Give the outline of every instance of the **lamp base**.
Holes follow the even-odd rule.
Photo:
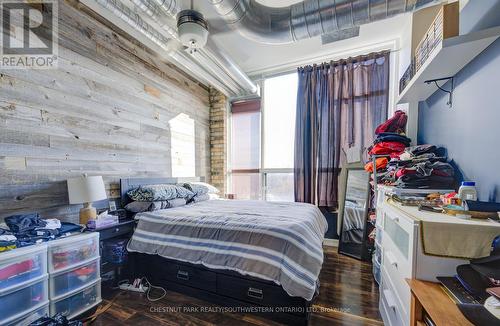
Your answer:
[[[92,219],[96,219],[97,215],[97,213],[96,208],[92,207],[92,203],[85,203],[83,208],[80,209],[79,216],[79,220],[80,224],[87,225],[88,221]]]

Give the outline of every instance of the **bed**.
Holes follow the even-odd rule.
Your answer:
[[[137,214],[138,225],[128,245],[138,275],[146,275],[152,282],[172,290],[236,309],[231,311],[250,311],[287,324],[307,325],[311,305],[318,292],[318,278],[323,260],[322,242],[327,226],[325,219],[317,207],[299,203],[275,203],[258,201],[212,200],[175,208]],[[126,192],[141,185],[164,183],[176,183],[177,179],[165,178],[121,179],[121,191],[123,204],[130,202]]]

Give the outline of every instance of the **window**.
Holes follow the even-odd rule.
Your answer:
[[[295,120],[296,102],[298,77],[296,73],[286,75],[264,80],[264,92],[263,96],[264,116],[263,120],[264,128],[264,156],[263,154],[264,161],[263,168],[267,169],[278,168],[282,169],[285,168],[293,169],[294,154]]]
[[[229,172],[229,182],[231,191],[237,199],[263,199],[273,201],[294,201],[294,181],[293,177],[296,94],[298,80],[297,73],[293,73],[267,79],[263,83],[263,99],[237,102],[232,104],[231,127],[231,168]],[[261,101],[263,106],[261,111]]]
[[[262,169],[264,188],[263,199],[273,201],[294,201],[294,180],[293,176],[294,158],[295,123],[296,101],[298,81],[297,73],[293,73],[264,80],[263,103],[263,165]]]
[[[261,133],[260,124],[260,100],[251,100],[232,103],[231,128],[231,171],[229,172],[231,188],[231,193],[235,195],[236,199],[259,199],[261,186],[259,170],[260,166]]]

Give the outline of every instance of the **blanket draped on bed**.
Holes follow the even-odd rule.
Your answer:
[[[299,296],[311,301],[317,288],[318,278],[323,260],[322,244],[327,227],[325,218],[317,207],[309,204],[255,201],[219,200],[202,202],[182,207],[137,214],[138,225],[128,245],[128,251],[152,254],[157,254],[163,257],[203,265],[209,268],[233,270],[242,274],[273,281],[281,286],[291,296]]]

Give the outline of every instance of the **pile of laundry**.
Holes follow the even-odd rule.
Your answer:
[[[52,317],[47,317],[49,316],[42,317],[31,323],[30,326],[81,326],[83,325],[82,321],[75,320],[71,321],[68,320],[63,314],[59,313]]]
[[[420,189],[455,189],[455,181],[454,168],[447,162],[447,158],[438,154],[438,148],[433,145],[421,145],[410,147],[411,140],[404,135],[407,119],[406,114],[402,111],[396,111],[395,115],[383,124],[377,127],[376,132],[376,138],[372,147],[369,148],[369,154],[371,159],[365,166],[365,170],[372,173],[374,169],[373,158],[375,158],[375,166],[377,174],[377,182],[388,185],[395,186],[399,188]]]
[[[406,147],[410,146],[411,141],[412,140],[405,136],[404,132],[406,128],[407,116],[405,112],[399,110],[395,112],[394,116],[376,128],[375,132],[376,136],[373,146],[368,149],[368,153],[370,156],[370,161],[365,166],[365,170],[369,172],[373,172],[373,165],[372,158],[376,157],[376,172],[385,171],[391,158],[398,158],[404,151]]]
[[[386,171],[378,178],[379,182],[395,186],[399,188],[422,189],[455,189],[455,172],[453,167],[448,163],[446,156],[438,156],[438,148],[433,145],[417,145],[419,146],[407,147],[401,155],[397,158],[392,158],[387,165]]]
[[[73,232],[79,232],[82,227],[76,224],[67,222],[62,222],[57,219],[41,219],[38,213],[33,213],[29,214],[15,215],[4,218],[7,229],[0,227],[0,252],[9,250],[51,240],[68,235]]]

